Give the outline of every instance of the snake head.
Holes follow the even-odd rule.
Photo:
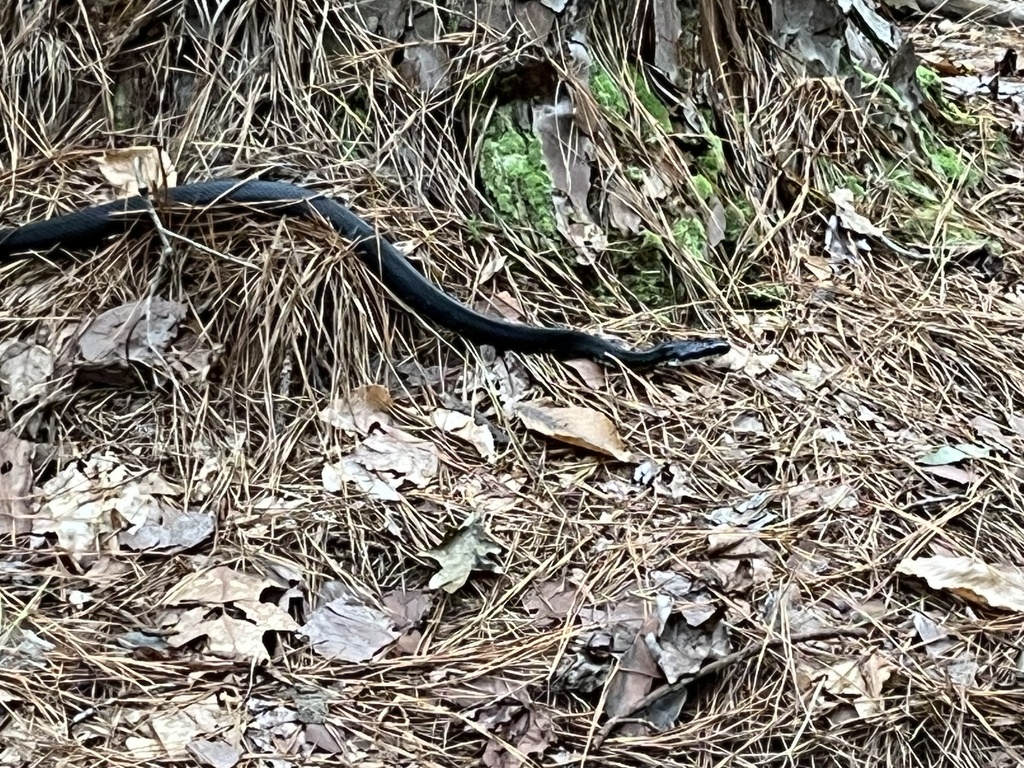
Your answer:
[[[667,362],[686,363],[710,357],[716,357],[728,353],[731,349],[729,342],[723,339],[705,339],[680,340],[665,342],[653,348],[651,352],[659,352],[661,356],[660,362]]]

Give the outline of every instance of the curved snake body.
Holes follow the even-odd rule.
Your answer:
[[[642,368],[672,361],[685,362],[723,354],[731,348],[726,340],[706,338],[663,342],[646,350],[633,350],[577,330],[528,326],[488,317],[465,306],[428,281],[390,242],[379,236],[372,227],[338,202],[300,186],[282,182],[255,180],[240,181],[214,180],[171,187],[160,197],[170,202],[194,207],[227,204],[257,205],[271,213],[326,220],[338,233],[351,240],[358,255],[400,301],[422,317],[476,344],[489,344],[502,351],[549,354],[559,358],[589,358],[605,362],[616,360],[629,368]],[[0,259],[9,259],[17,255],[50,250],[79,250],[99,244],[107,237],[127,231],[138,222],[149,220],[150,201],[137,195],[17,227],[0,230]]]

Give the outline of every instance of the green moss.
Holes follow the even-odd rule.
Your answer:
[[[705,175],[695,175],[692,180],[694,189],[699,197],[703,200],[706,201],[714,195],[715,190],[713,185]]]
[[[672,232],[673,239],[677,246],[693,256],[703,261],[707,238],[704,225],[700,220],[693,217],[685,217],[680,219],[673,225]]]
[[[926,97],[941,111],[943,117],[951,123],[968,126],[978,126],[978,118],[964,111],[953,101],[948,98],[943,91],[941,77],[927,66],[919,65],[915,72],[917,81]]]
[[[485,229],[486,225],[485,222],[477,217],[471,216],[466,219],[464,223],[470,240],[474,242],[486,242],[486,237]]]
[[[935,167],[943,173],[948,180],[956,180],[962,177],[967,171],[966,166],[962,163],[958,154],[952,147],[944,146],[939,148],[930,156]]]
[[[650,308],[658,308],[675,303],[672,287],[665,270],[662,242],[661,238],[655,234],[645,230],[640,241],[633,244],[627,244],[623,250],[608,252],[610,266],[618,283],[622,286],[644,306]]]
[[[636,183],[643,183],[645,177],[645,173],[643,169],[639,167],[631,165],[627,165],[624,169],[624,172],[627,177]]]
[[[630,72],[634,86],[634,92],[637,99],[662,128],[667,131],[672,131],[669,109],[654,95],[641,72],[634,68],[630,68]]]
[[[700,170],[712,180],[716,180],[718,176],[726,166],[723,145],[720,138],[706,131],[705,138],[709,143],[710,147],[709,151],[697,158],[697,163]]]
[[[502,108],[495,113],[495,117],[488,129],[482,146],[480,168],[483,184],[497,211],[503,216],[530,227],[548,237],[556,235],[556,226],[552,208],[552,181],[543,160],[540,141],[535,135],[523,133],[515,127],[511,118],[511,108]]]
[[[598,104],[608,111],[625,118],[628,113],[628,105],[623,95],[615,82],[606,70],[596,63],[591,70],[590,83],[590,88],[593,95]]]
[[[905,218],[902,222],[901,230],[915,236],[930,239],[935,237],[937,224],[941,229],[941,239],[948,244],[980,246],[988,242],[986,237],[970,229],[955,211],[951,211],[939,201],[935,203],[923,205],[916,209],[913,216]]]
[[[860,179],[853,176],[848,175],[844,177],[844,184],[853,194],[856,201],[864,198],[866,194],[866,191]]]
[[[785,285],[771,282],[763,282],[748,286],[747,303],[752,307],[762,309],[768,309],[777,307],[787,299],[790,291]]]
[[[916,69],[916,77],[919,84],[924,89],[929,90],[936,88],[941,88],[941,79],[938,74],[926,66],[920,64]]]
[[[754,211],[752,205],[745,200],[738,203],[728,203],[725,207],[725,239],[730,242],[736,242],[742,233],[754,216]]]
[[[886,172],[886,178],[896,188],[904,192],[909,196],[926,203],[938,202],[938,196],[927,186],[919,181],[916,176],[903,164],[890,166]]]
[[[965,163],[960,152],[955,148],[942,142],[940,138],[930,131],[921,130],[921,143],[931,163],[933,169],[949,181],[972,186],[980,182],[980,175],[978,171]]]
[[[663,239],[657,234],[649,230],[644,229],[642,233],[642,247],[646,249],[657,250],[663,249],[664,245]]]

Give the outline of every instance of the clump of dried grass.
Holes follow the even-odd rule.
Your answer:
[[[655,380],[621,377],[599,393],[548,360],[525,361],[540,390],[559,404],[586,404],[611,414],[636,450],[686,467],[700,502],[666,501],[649,492],[623,499],[603,483],[628,476],[524,435],[498,408],[492,416],[513,440],[495,470],[452,442],[439,482],[396,509],[321,493],[319,467],[341,447],[315,416],[329,397],[356,383],[400,381],[401,364],[440,362],[445,375],[437,386],[403,402],[409,418],[459,392],[479,365],[474,355],[461,358],[387,303],[336,238],[312,225],[246,220],[193,226],[174,250],[161,291],[191,303],[195,332],[222,351],[208,381],[139,380],[114,393],[66,384],[57,406],[6,415],[6,425],[44,435],[70,455],[107,447],[190,485],[212,454],[225,459],[208,502],[223,509],[217,544],[197,557],[142,559],[96,592],[94,607],[69,617],[65,595],[88,584],[53,560],[35,566],[28,551],[9,551],[12,577],[0,589],[5,620],[56,645],[44,667],[0,671],[2,686],[28,704],[9,716],[40,738],[39,759],[72,766],[87,758],[130,765],[117,717],[123,700],[157,711],[173,696],[230,692],[282,700],[309,688],[328,696],[328,722],[387,763],[461,764],[478,759],[486,739],[468,716],[444,701],[449,682],[495,674],[530,687],[554,714],[554,740],[564,756],[584,754],[598,729],[593,699],[547,693],[550,675],[574,633],[529,622],[520,602],[529,586],[573,570],[595,600],[617,598],[652,570],[692,569],[704,558],[707,510],[763,491],[780,517],[760,534],[779,557],[768,580],[728,599],[738,644],[791,633],[787,600],[813,605],[843,621],[863,620],[871,638],[773,647],[695,689],[681,726],[656,735],[610,737],[599,756],[608,765],[831,764],[891,765],[986,764],[1017,743],[995,726],[1016,720],[1021,698],[1011,684],[1021,629],[997,615],[971,616],[958,604],[893,577],[895,562],[933,547],[1003,563],[1021,561],[1019,452],[988,465],[984,482],[957,490],[912,465],[917,445],[974,439],[971,418],[1021,412],[1021,304],[1012,295],[957,269],[938,270],[879,255],[862,262],[846,284],[815,285],[801,256],[820,224],[823,164],[781,162],[810,147],[829,158],[840,177],[859,154],[892,151],[841,91],[787,86],[760,70],[756,82],[780,96],[752,117],[731,183],[749,194],[759,215],[732,266],[737,274],[755,265],[790,290],[780,310],[736,316],[735,338],[780,362],[724,375],[667,374]],[[484,207],[474,181],[475,111],[462,100],[471,84],[488,82],[526,52],[494,29],[449,34],[460,45],[453,96],[433,102],[405,86],[391,63],[394,47],[313,3],[238,3],[212,19],[185,5],[126,1],[92,12],[55,2],[37,4],[38,17],[6,17],[8,49],[0,52],[0,127],[15,170],[3,177],[4,222],[27,220],[95,201],[101,189],[89,148],[166,136],[182,177],[267,170],[347,196],[363,215],[411,242],[434,278],[464,294],[484,265],[503,255],[518,264],[517,297],[541,319],[613,326],[593,309],[574,271],[530,250],[536,241],[508,226],[470,245],[465,222]],[[416,654],[340,669],[297,647],[254,677],[230,661],[125,655],[111,638],[143,621],[172,583],[207,558],[260,572],[297,567],[311,592],[331,578],[372,594],[429,577],[414,555],[438,542],[475,502],[462,488],[501,489],[512,479],[522,482],[513,505],[489,519],[491,532],[507,546],[506,578],[473,581],[457,596],[445,597]],[[155,242],[136,239],[114,243],[87,261],[0,267],[0,337],[55,335],[63,322],[148,293]],[[809,715],[794,679],[801,658],[856,660],[880,648],[902,663],[878,713],[830,728]],[[906,628],[918,611],[938,617],[979,663],[975,687],[957,688],[921,670]],[[997,215],[1020,202],[1015,186],[994,184],[982,200],[949,197],[966,221],[1011,243],[1020,223]],[[640,123],[620,126],[598,159],[611,163],[618,152],[683,165],[687,160],[669,140],[651,147]],[[807,482],[856,489],[857,509],[801,506],[790,491]],[[610,62],[628,55],[639,19],[601,26],[592,29],[596,53]],[[673,266],[688,289],[715,297],[720,282],[678,257]],[[913,202],[883,186],[872,213],[912,216]],[[253,508],[270,493],[309,501],[279,517]],[[648,314],[618,323],[634,339],[673,316]],[[193,79],[172,70],[180,39],[193,39]],[[754,413],[763,425],[758,435],[734,434],[736,420]],[[792,564],[796,548],[824,563],[812,576]],[[796,399],[780,377],[810,381]],[[820,439],[821,427],[842,428],[839,445]],[[80,711],[96,722],[87,732],[71,726]],[[788,175],[794,200],[775,197]],[[190,24],[207,32],[181,38]],[[154,42],[137,48],[140,29]],[[396,521],[407,537],[387,533]]]

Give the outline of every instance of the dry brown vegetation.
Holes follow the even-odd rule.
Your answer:
[[[245,0],[217,5],[170,0],[44,1],[0,9],[0,228],[113,198],[111,148],[163,145],[179,181],[258,174],[314,186],[342,199],[397,240],[433,279],[476,307],[615,334],[637,345],[668,336],[721,332],[737,346],[726,363],[638,375],[465,348],[396,309],[336,236],[313,223],[211,213],[158,237],[121,238],[84,258],[20,261],[0,266],[0,766],[303,765],[1023,766],[1022,691],[1024,368],[1020,152],[1011,128],[1014,102],[974,101],[982,120],[957,126],[932,110],[933,125],[970,173],[958,176],[898,143],[883,95],[858,102],[833,82],[786,75],[747,42],[746,107],[715,105],[729,151],[715,193],[750,212],[743,230],[699,259],[671,239],[680,211],[707,223],[717,215],[692,187],[693,141],[669,137],[628,81],[626,64],[648,54],[654,3],[622,16],[605,3],[532,39],[521,30],[549,17],[541,3],[519,3],[520,26],[503,23],[496,4],[466,4],[465,14],[419,7],[420,34],[447,52],[448,87],[428,95],[416,87],[432,49],[392,41],[407,19],[378,2],[377,26],[318,0]],[[478,169],[485,128],[499,103],[550,91],[571,100],[592,141],[590,209],[610,248],[587,250],[495,212]],[[141,299],[170,301],[163,352],[128,365],[86,364],[76,340],[99,314]],[[622,195],[663,246],[666,281],[690,301],[650,308],[618,279]],[[621,89],[626,109],[617,114],[597,98],[567,51],[573,28]],[[526,428],[554,407],[582,408],[588,450]],[[397,501],[337,478],[353,455],[371,478],[393,478]],[[980,59],[1020,40],[983,38],[971,24],[938,42],[982,45]],[[680,127],[687,90],[657,90]],[[829,198],[853,178],[864,188],[854,204]],[[438,427],[453,412],[474,416],[459,435]],[[899,179],[910,168],[934,204]]]

